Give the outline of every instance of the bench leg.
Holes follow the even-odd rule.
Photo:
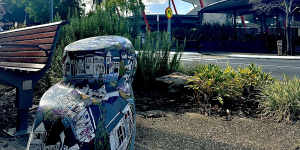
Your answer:
[[[27,134],[28,125],[28,121],[29,115],[28,116],[29,110],[29,109],[32,105],[33,97],[33,90],[23,90],[19,88],[17,88],[17,98],[16,102],[17,112],[17,122],[16,131],[16,135],[22,135]]]
[[[16,131],[16,136],[27,134],[28,122],[28,113],[29,109],[18,109],[17,112],[18,113],[17,117],[17,121],[16,124],[17,122]]]

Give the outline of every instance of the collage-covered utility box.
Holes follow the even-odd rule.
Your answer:
[[[63,59],[64,64],[64,80],[53,86],[42,96],[39,107],[27,146],[27,150],[109,150],[121,150],[134,149],[135,130],[135,106],[133,92],[131,86],[137,65],[135,52],[131,43],[128,39],[118,36],[98,36],[77,41],[65,47]]]

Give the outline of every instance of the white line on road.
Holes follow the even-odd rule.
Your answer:
[[[296,69],[300,68],[300,66],[284,66],[270,65],[264,65],[256,64],[256,65],[264,67],[268,67],[283,68],[298,68]],[[251,65],[251,64],[237,63],[229,63],[221,62],[218,64],[223,64],[238,65]]]
[[[219,59],[203,59],[199,58],[201,59],[197,58],[182,58],[184,59],[179,59],[184,61],[193,60],[209,60],[209,61],[213,60],[217,61]]]

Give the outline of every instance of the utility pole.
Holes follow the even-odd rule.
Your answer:
[[[159,14],[157,14],[157,31],[159,32],[160,31],[159,28]]]
[[[54,3],[53,5],[53,0],[50,0],[50,22],[53,22],[53,9],[54,5],[53,7]]]
[[[172,38],[171,31],[171,18],[169,18],[168,21],[168,29],[169,37],[169,41],[171,41],[171,36]],[[171,8],[171,4],[170,0],[169,1],[169,8]]]

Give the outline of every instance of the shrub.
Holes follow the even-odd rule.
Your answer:
[[[198,103],[205,102],[211,104],[216,104],[221,106],[221,107],[233,110],[239,107],[244,109],[243,111],[250,113],[249,111],[255,111],[253,110],[245,110],[247,108],[258,108],[259,103],[258,101],[260,97],[260,92],[266,85],[271,84],[273,80],[270,74],[262,72],[261,68],[256,66],[252,64],[247,67],[243,68],[238,68],[236,72],[232,67],[228,66],[224,69],[219,66],[210,64],[208,65],[200,65],[195,68],[195,74],[189,79],[189,83],[188,87],[194,91],[194,97]]]
[[[119,35],[124,36],[130,38],[128,30],[128,25],[124,17],[120,17],[116,14],[106,11],[100,7],[96,11],[84,17],[75,16],[69,19],[69,24],[65,25],[60,33],[60,38],[58,46],[56,52],[52,67],[52,70],[55,70],[52,76],[58,77],[62,77],[62,63],[61,65],[64,47],[73,42],[82,39],[95,36],[106,35]]]
[[[274,116],[278,121],[286,120],[287,121],[291,121],[296,119],[297,115],[299,115],[300,113],[300,80],[296,78],[292,79],[287,79],[285,76],[282,81],[276,81],[271,85],[264,89],[263,94],[265,95],[265,99],[262,103],[262,105],[266,114]]]
[[[132,0],[130,6],[127,2],[125,7],[128,7],[131,11],[137,13],[132,13],[134,16],[130,18],[121,16],[115,10],[117,4],[109,3],[105,3],[97,8],[97,11],[91,13],[87,16],[79,17],[81,16],[74,16],[69,19],[69,24],[64,26],[60,33],[60,38],[51,68],[45,78],[45,80],[42,80],[40,85],[44,87],[49,87],[63,77],[62,70],[63,53],[65,46],[75,41],[93,36],[108,35],[118,35],[126,37],[130,39],[138,52],[138,64],[136,78],[136,82],[139,87],[144,86],[148,86],[157,76],[164,75],[177,70],[179,63],[179,58],[180,56],[178,52],[183,50],[183,47],[179,45],[175,40],[169,42],[167,33],[147,33],[143,43],[140,38],[135,36],[139,26],[141,20],[139,7],[143,7],[134,2],[137,0]],[[177,51],[171,60],[169,60],[170,52],[175,43],[175,51]],[[128,10],[123,10],[126,12],[131,12]]]
[[[123,36],[129,38],[132,42],[135,37],[131,35],[131,31],[130,24],[139,24],[135,22],[129,22],[129,19],[123,16],[120,16],[115,9],[120,6],[118,4],[109,2],[104,2],[100,4],[102,5],[97,6],[97,10],[91,13],[86,16],[81,16],[74,14],[69,14],[68,24],[63,26],[62,31],[61,29],[59,38],[58,42],[51,66],[47,73],[42,80],[38,82],[37,88],[42,89],[40,93],[42,93],[52,85],[56,83],[61,79],[63,74],[62,69],[63,54],[65,46],[73,42],[81,39],[90,37],[94,36],[109,35],[118,35]],[[134,14],[137,22],[141,22],[138,19],[140,14],[131,13],[137,9],[144,6],[134,0],[126,3],[126,6],[122,6],[122,10],[129,13]],[[56,21],[60,20],[60,16],[56,16]]]
[[[135,47],[138,53],[137,58],[137,70],[134,83],[134,87],[139,88],[151,88],[153,84],[152,84],[156,77],[159,77],[173,72],[179,69],[181,54],[180,52],[184,50],[184,45],[179,45],[175,40],[169,41],[169,34],[165,32],[162,33],[158,32],[152,33],[147,33],[145,37],[144,44],[141,39],[135,40]],[[172,46],[176,42],[175,49],[175,53],[171,59],[170,54]]]
[[[103,3],[97,7],[96,11],[92,12],[86,16],[71,15],[68,21],[69,23],[63,27],[60,33],[60,38],[51,68],[49,72],[50,76],[54,78],[53,83],[58,78],[62,78],[62,61],[63,53],[65,46],[75,41],[86,38],[95,36],[108,35],[118,35],[126,37],[133,41],[134,37],[131,36],[130,27],[130,23],[128,18],[121,16],[114,10],[117,4],[113,4],[109,3]],[[132,1],[134,7],[142,7],[142,6],[136,4]],[[134,8],[126,8],[127,13],[131,11],[128,9],[136,9]],[[133,7],[128,4],[125,4],[129,7]]]

